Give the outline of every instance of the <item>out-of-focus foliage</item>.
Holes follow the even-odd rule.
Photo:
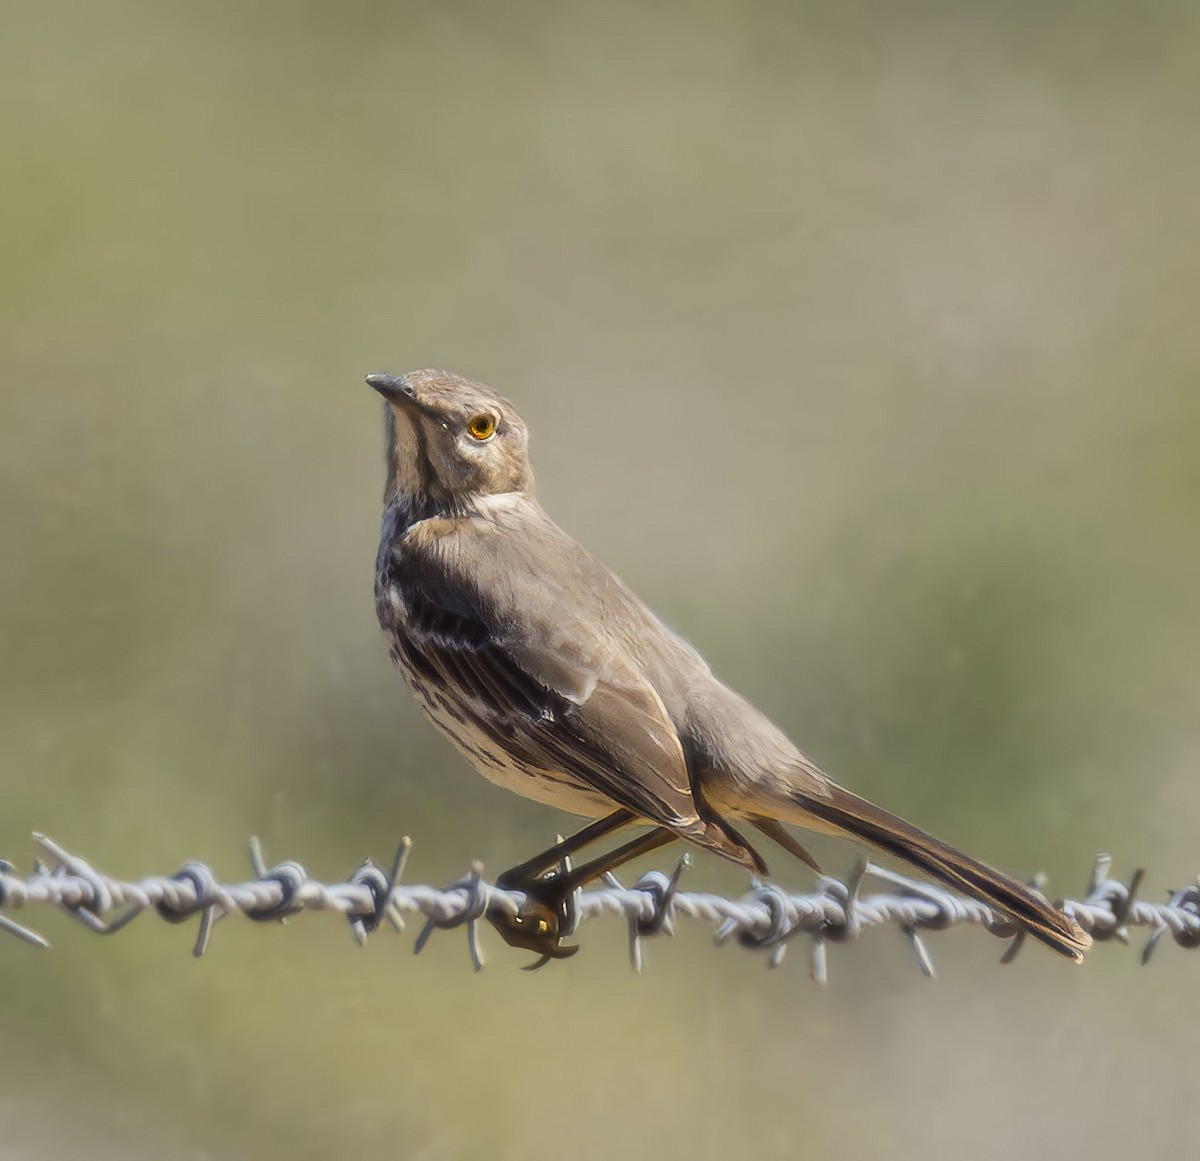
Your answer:
[[[195,854],[237,873],[246,833],[332,877],[414,834],[413,878],[444,882],[478,856],[497,869],[535,850],[572,821],[505,795],[470,773],[417,715],[376,636],[370,590],[381,477],[378,403],[362,373],[439,364],[495,382],[528,414],[545,504],[842,780],[1004,866],[1077,890],[1097,849],[1149,866],[1154,890],[1199,870],[1200,331],[1196,326],[1200,18],[1194,5],[429,4],[38,1],[9,5],[0,42],[0,646],[0,850],[23,859],[30,829],[46,829],[120,875],[161,870]],[[107,943],[52,924],[53,954],[2,941],[0,1152],[6,1157],[778,1157],[1118,1157],[1191,1148],[1194,963],[1165,949],[1147,975],[1114,948],[1075,971],[1032,949],[1007,970],[978,933],[936,938],[941,983],[920,980],[900,940],[834,950],[832,988],[807,986],[798,956],[774,975],[691,934],[653,945],[646,977],[628,973],[620,925],[589,927],[584,955],[529,978],[493,939],[491,969],[475,979],[455,938],[436,939],[420,961],[385,936],[360,953],[332,920],[267,930],[229,920],[198,965],[183,934],[146,921]],[[738,890],[740,875],[701,857],[691,882]],[[844,870],[855,852],[826,843],[822,857]]]

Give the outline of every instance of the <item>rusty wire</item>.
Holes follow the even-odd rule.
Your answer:
[[[426,920],[414,947],[419,952],[437,929],[465,927],[472,962],[477,970],[483,965],[479,920],[512,918],[525,898],[521,892],[501,889],[485,880],[481,863],[444,889],[400,882],[412,842],[405,837],[387,870],[367,858],[344,882],[328,884],[311,878],[301,864],[290,859],[268,868],[256,839],[249,842],[253,879],[231,884],[222,882],[206,864],[191,860],[173,874],[128,881],[113,879],[43,835],[33,836],[45,854],[27,877],[0,859],[0,930],[41,948],[50,946],[40,934],[11,917],[16,909],[35,907],[58,908],[98,934],[114,934],[146,911],[174,924],[199,915],[194,955],[206,953],[216,921],[235,912],[255,921],[280,921],[304,911],[330,911],[343,915],[359,945],[385,922],[402,931],[406,914]],[[806,936],[811,950],[811,975],[820,983],[827,978],[827,944],[854,940],[873,928],[890,925],[905,933],[921,970],[929,977],[935,972],[923,933],[963,924],[979,926],[1011,941],[1001,960],[1011,961],[1023,939],[1011,921],[985,905],[863,862],[847,880],[821,876],[813,892],[799,895],[756,879],[742,898],[679,890],[680,877],[689,864],[685,855],[670,874],[652,870],[628,888],[610,874],[602,885],[576,892],[570,909],[571,931],[601,915],[619,915],[626,920],[632,965],[642,970],[644,939],[658,933],[672,934],[677,920],[698,920],[714,926],[716,941],[763,952],[771,968],[781,964],[789,943]],[[1110,877],[1111,857],[1098,857],[1084,898],[1060,903],[1097,942],[1128,942],[1131,927],[1149,931],[1139,957],[1145,964],[1165,934],[1183,949],[1200,948],[1200,883],[1170,892],[1164,904],[1138,899],[1143,872],[1135,871],[1127,884]],[[888,885],[884,893],[862,894],[861,885],[868,876]]]

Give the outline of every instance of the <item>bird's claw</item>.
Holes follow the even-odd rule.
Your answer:
[[[578,945],[564,945],[561,939],[574,928],[574,888],[565,874],[553,873],[522,882],[507,881],[502,875],[496,884],[503,889],[521,891],[527,896],[515,915],[493,914],[488,918],[502,939],[511,946],[533,951],[540,957],[538,961],[527,966],[525,970],[536,970],[552,960],[569,958],[579,951]]]

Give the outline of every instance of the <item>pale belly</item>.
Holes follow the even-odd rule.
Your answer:
[[[459,720],[417,683],[410,681],[410,686],[421,709],[475,769],[492,783],[525,797],[562,811],[588,817],[602,817],[616,809],[616,804],[561,772],[538,769],[516,761],[506,752],[467,723]]]

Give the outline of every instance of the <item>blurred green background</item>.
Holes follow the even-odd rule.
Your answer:
[[[240,879],[246,835],[332,879],[412,833],[411,881],[446,883],[478,856],[493,872],[538,849],[573,821],[500,792],[472,773],[417,714],[377,635],[370,592],[382,479],[379,405],[362,373],[439,364],[496,383],[529,418],[545,505],[842,781],[1016,873],[1048,872],[1052,891],[1079,892],[1097,850],[1148,869],[1152,897],[1199,870],[1200,329],[1199,11],[1194,4],[806,4],[176,3],[21,0],[6,6],[0,52],[0,544],[0,754],[5,782],[0,851],[28,867],[31,830],[45,830],[119,876],[166,872],[195,856]],[[1195,1077],[1194,960],[1168,945],[1144,972],[1130,950],[1104,946],[1078,971],[1033,948],[1002,969],[999,942],[966,930],[931,937],[941,981],[923,981],[897,933],[832,950],[832,986],[812,987],[800,945],[777,973],[697,929],[651,944],[646,975],[631,974],[619,920],[585,928],[583,955],[530,977],[493,936],[488,971],[474,977],[459,933],[436,937],[422,957],[385,933],[360,952],[334,918],[305,917],[281,929],[226,920],[206,960],[189,958],[190,933],[146,919],[108,942],[40,912],[53,953],[0,939],[0,1158],[475,1157],[956,1157],[1186,1155]],[[689,882],[741,893],[743,875],[700,856]],[[851,866],[851,846],[820,845],[832,871]],[[785,884],[804,887],[809,873],[775,858]]]

